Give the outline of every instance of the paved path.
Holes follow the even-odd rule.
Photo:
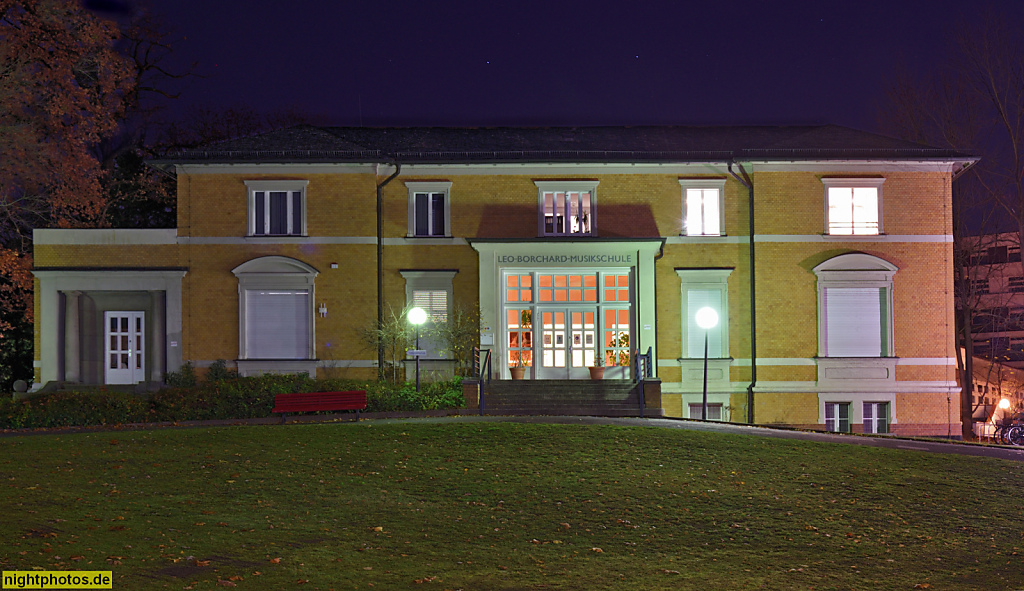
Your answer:
[[[672,419],[658,419],[558,416],[458,416],[391,419],[380,419],[376,422],[510,422],[556,424],[599,424],[680,429],[776,438],[858,445],[936,453],[947,453],[1004,459],[1024,462],[1024,448],[965,443],[958,441],[940,441],[924,439],[899,438],[891,436],[871,436],[803,431],[790,429],[741,425],[725,423]]]
[[[445,415],[445,411],[432,411],[428,417],[421,413],[363,413],[362,425],[367,421],[382,423],[512,422],[546,424],[613,425],[692,430],[732,434],[869,446],[937,453],[951,453],[1024,462],[1024,448],[924,439],[901,438],[890,436],[871,436],[805,431],[773,427],[760,427],[717,422],[679,419],[656,419],[574,416],[481,416],[469,414]],[[47,429],[8,430],[0,432],[0,437],[79,433],[113,432],[167,428],[194,428],[205,427],[280,424],[280,417],[267,417],[255,419],[192,421],[176,423],[149,423],[96,427],[78,427]],[[325,423],[339,421],[339,424],[356,424],[351,413],[332,415],[310,415],[289,417],[289,424]]]

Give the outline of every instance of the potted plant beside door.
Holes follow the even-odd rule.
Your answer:
[[[526,368],[523,364],[522,355],[522,351],[518,351],[515,357],[515,364],[509,368],[512,380],[520,380],[524,379],[525,372]]]
[[[589,366],[588,369],[592,380],[602,380],[605,372],[605,359],[601,356],[595,356],[594,366]]]

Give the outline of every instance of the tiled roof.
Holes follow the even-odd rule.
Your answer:
[[[518,162],[657,162],[867,159],[906,160],[974,160],[967,155],[834,125],[816,126],[695,126],[464,128],[435,127],[371,128],[299,126],[217,143],[168,155],[154,163],[226,162],[401,162],[405,163]]]

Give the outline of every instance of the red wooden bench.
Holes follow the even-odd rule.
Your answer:
[[[280,394],[275,396],[275,405],[271,413],[282,413],[282,424],[286,419],[287,413],[301,412],[324,411],[355,410],[357,421],[359,416],[359,411],[365,410],[367,403],[366,391],[343,391],[336,392],[298,393]]]

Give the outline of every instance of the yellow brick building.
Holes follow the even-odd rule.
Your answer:
[[[498,377],[508,379],[513,366],[524,365],[528,381],[589,379],[588,368],[604,360],[607,380],[636,380],[638,356],[650,352],[652,375],[662,383],[658,414],[836,430],[945,435],[959,419],[953,341],[951,181],[973,158],[835,126],[804,127],[646,127],[442,129],[294,128],[184,152],[151,164],[177,174],[178,228],[166,230],[36,230],[35,239],[36,310],[36,382],[158,383],[188,360],[201,368],[223,358],[245,375],[269,371],[335,372],[354,377],[375,376],[379,359],[358,336],[376,321],[379,302],[396,311],[417,303],[440,322],[456,305],[481,311],[480,346],[491,351]],[[427,342],[425,365],[441,371],[451,364],[440,347]],[[706,307],[716,312],[715,326],[702,329],[695,314]]]

